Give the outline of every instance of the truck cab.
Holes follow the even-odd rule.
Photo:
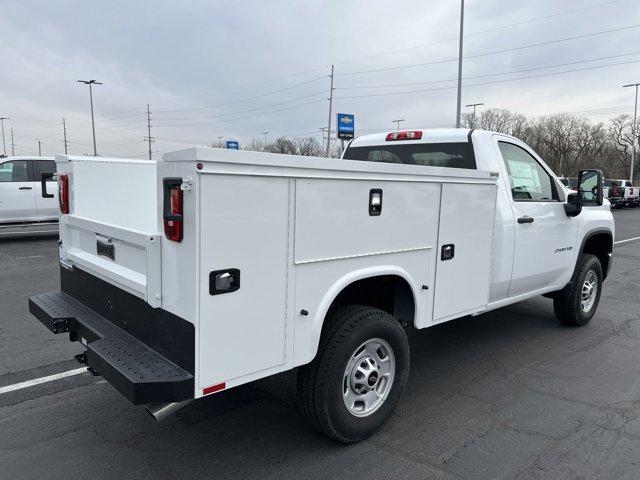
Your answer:
[[[421,139],[409,139],[398,142],[388,142],[386,134],[369,135],[353,140],[343,154],[343,159],[352,159],[475,169],[496,172],[498,188],[491,259],[491,273],[489,307],[496,308],[536,294],[544,294],[562,289],[571,279],[573,269],[584,243],[604,242],[609,246],[599,256],[606,276],[611,264],[610,255],[612,251],[614,224],[606,202],[584,208],[578,216],[568,216],[565,209],[570,194],[546,163],[527,144],[513,137],[489,131],[451,130],[421,131]],[[443,150],[446,144],[461,145],[466,141],[473,142],[474,158],[465,159],[462,153],[452,151],[429,154],[420,152],[435,144],[437,150]],[[361,150],[364,145],[367,149],[366,156]],[[407,153],[397,154],[401,149]],[[574,184],[578,189],[577,178]]]
[[[21,156],[0,158],[0,228],[0,232],[4,232],[10,229],[34,227],[50,224],[57,223],[59,213],[57,195],[57,185],[52,176],[56,171],[55,157],[33,157]],[[46,181],[42,181],[42,174],[46,175]]]

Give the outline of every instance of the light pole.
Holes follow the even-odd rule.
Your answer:
[[[458,72],[457,95],[456,127],[456,128],[460,128],[461,118],[461,101],[462,79],[462,67],[463,47],[464,13],[464,0],[461,0],[460,24],[459,45]]]
[[[265,131],[267,132],[261,132],[261,133],[264,137],[263,151],[267,150],[266,149],[267,141],[267,135],[271,132]]]
[[[399,131],[400,126],[400,122],[402,122],[406,120],[404,119],[395,119],[397,120],[392,120],[392,123],[396,123],[397,127],[397,131]]]
[[[94,156],[97,156],[96,139],[95,132],[94,113],[92,93],[92,84],[101,85],[103,84],[93,79],[88,81],[84,80],[79,80],[76,82],[89,85],[90,96],[91,116],[92,124],[93,142],[94,152]]]
[[[465,105],[465,108],[469,107],[473,107],[473,123],[472,128],[475,128],[476,124],[476,107],[484,105],[484,103],[473,103],[475,104],[471,104]]]
[[[4,124],[4,120],[7,120],[11,118],[7,117],[0,117],[0,121],[2,132],[3,148],[4,152],[4,156],[6,156],[6,148],[5,137]]]
[[[635,87],[635,97],[634,114],[632,128],[632,152],[630,174],[629,179],[633,185],[634,170],[634,166],[636,158],[636,144],[637,138],[636,129],[637,119],[638,97],[638,88],[640,85],[640,83],[635,83],[631,84],[623,85],[623,88],[630,87]]]

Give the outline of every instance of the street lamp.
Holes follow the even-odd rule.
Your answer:
[[[484,103],[473,103],[475,104],[471,104],[465,105],[465,108],[472,107],[473,107],[473,123],[472,127],[475,128],[476,124],[476,107],[484,105]]]
[[[464,0],[461,0],[460,21],[459,45],[458,68],[457,91],[457,98],[456,121],[456,128],[460,128],[461,118],[461,109],[462,75],[463,44],[464,20]]]
[[[3,145],[4,155],[6,158],[6,148],[5,137],[4,124],[4,120],[7,120],[11,118],[7,117],[0,117],[0,122],[2,129],[2,135]]]
[[[637,116],[638,100],[638,88],[640,85],[640,83],[634,83],[632,84],[623,85],[623,88],[630,87],[635,87],[635,99],[634,114],[632,128],[632,152],[630,174],[629,179],[633,185],[634,167],[636,156],[636,140],[637,142],[636,133]]]
[[[392,120],[392,123],[396,123],[397,125],[397,131],[399,131],[400,123],[401,122],[406,120],[404,119],[395,119],[397,120]]]
[[[96,139],[95,133],[94,112],[93,106],[92,89],[92,84],[101,85],[103,84],[93,79],[88,81],[84,80],[79,80],[76,82],[85,84],[89,86],[90,96],[91,115],[92,127],[93,138],[94,156],[97,156]]]

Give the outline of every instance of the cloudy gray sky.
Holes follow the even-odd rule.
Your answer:
[[[100,155],[144,156],[146,149],[146,103],[151,105],[155,153],[216,141],[218,136],[247,143],[269,130],[269,137],[318,135],[318,128],[327,124],[330,64],[335,64],[335,112],[355,113],[357,133],[393,129],[392,119],[405,118],[404,126],[451,126],[455,119],[455,89],[459,2],[455,0],[240,1],[58,1],[1,0],[0,87],[0,116],[12,117],[4,125],[15,130],[16,154],[34,154],[40,138],[44,155],[62,152],[62,117],[67,120],[71,154],[92,152],[88,89],[75,80],[96,78],[105,84],[95,88],[96,130]],[[560,112],[584,112],[597,122],[632,110],[633,94],[621,84],[640,81],[640,3],[636,0],[511,0],[466,0],[463,104],[483,102],[489,107],[509,108],[531,116]]]

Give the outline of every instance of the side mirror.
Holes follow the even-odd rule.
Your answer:
[[[578,177],[578,195],[578,204],[584,206],[599,206],[603,205],[603,173],[599,170],[592,169],[588,170],[580,170]]]
[[[54,173],[42,173],[41,176],[41,193],[43,198],[53,198],[54,196],[53,194],[49,194],[47,191],[46,182],[49,180],[53,180],[54,178]]]

